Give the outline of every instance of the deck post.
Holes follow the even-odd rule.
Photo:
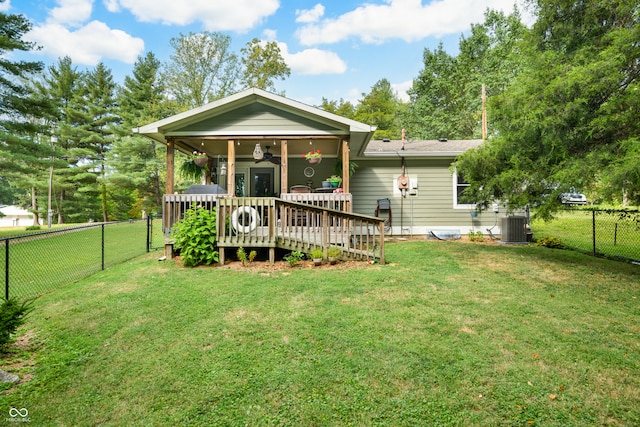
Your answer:
[[[329,216],[327,211],[322,211],[322,233],[321,242],[323,250],[323,254],[326,259],[327,253],[329,238]]]
[[[381,221],[379,224],[380,236],[380,240],[379,244],[380,250],[380,264],[384,265],[385,263],[384,250],[384,222]]]
[[[225,262],[225,248],[223,247],[219,247],[219,264],[220,266],[224,266]]]

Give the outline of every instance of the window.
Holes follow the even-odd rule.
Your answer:
[[[454,171],[453,176],[453,193],[454,209],[475,209],[475,203],[470,201],[465,196],[465,190],[470,187],[470,183],[466,182],[462,174],[457,173],[457,171]]]

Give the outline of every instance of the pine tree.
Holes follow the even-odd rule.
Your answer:
[[[34,44],[24,41],[22,36],[30,30],[31,25],[24,16],[0,13],[0,170],[2,170],[3,178],[9,182],[11,186],[20,188],[25,191],[29,197],[20,204],[25,207],[29,207],[34,214],[34,224],[38,223],[38,207],[36,203],[36,185],[46,167],[46,159],[51,151],[42,143],[42,135],[47,126],[45,118],[48,114],[49,103],[44,99],[33,94],[25,82],[43,70],[40,62],[12,61],[8,54],[17,51],[29,51],[35,48]]]
[[[76,191],[72,199],[74,206],[72,213],[76,220],[84,220],[94,218],[97,213],[104,221],[109,221],[109,195],[107,189],[106,155],[111,148],[114,140],[114,126],[120,122],[120,117],[115,114],[116,108],[115,93],[117,85],[113,82],[111,71],[100,62],[96,68],[83,76],[79,90],[75,93],[71,103],[65,110],[69,123],[69,128],[62,133],[70,143],[69,155],[76,160],[73,180],[76,185]],[[95,204],[99,200],[99,207]]]
[[[65,193],[73,194],[75,186],[63,179],[71,174],[70,165],[68,161],[69,157],[70,142],[67,137],[71,128],[65,111],[71,104],[75,93],[78,88],[82,74],[73,67],[72,61],[68,56],[58,60],[57,64],[48,67],[41,81],[35,81],[34,86],[35,90],[42,96],[47,97],[52,103],[52,115],[50,119],[52,136],[56,142],[52,145],[53,152],[50,158],[50,165],[53,169],[51,174],[52,194],[52,210],[57,213],[57,224],[63,224],[65,217]]]
[[[144,57],[139,57],[134,65],[132,76],[126,76],[123,85],[118,95],[119,115],[123,118],[118,130],[120,137],[115,142],[109,158],[114,171],[110,178],[111,183],[116,184],[120,190],[127,190],[135,199],[130,209],[132,215],[139,216],[141,209],[146,209],[149,213],[161,207],[162,190],[164,186],[163,178],[165,170],[165,153],[158,149],[156,143],[147,138],[132,134],[131,129],[160,119],[173,113],[172,104],[163,97],[163,87],[159,81],[160,63],[151,52]]]

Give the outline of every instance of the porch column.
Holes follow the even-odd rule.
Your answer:
[[[344,193],[349,193],[350,191],[349,156],[349,141],[345,139],[346,140],[342,140],[342,186]]]
[[[227,195],[231,196],[235,195],[235,141],[236,140],[230,139],[228,141],[228,149],[227,154],[228,158],[227,173]]]
[[[166,172],[167,172],[165,188],[165,194],[174,194],[174,176],[175,172],[174,168],[175,162],[175,149],[173,140],[168,140],[166,146],[167,146],[166,167]]]
[[[205,185],[210,185],[212,184],[211,177],[211,172],[213,169],[213,162],[214,158],[208,157],[207,162],[207,169],[203,172],[205,172]]]
[[[281,172],[280,182],[281,184],[280,193],[289,193],[288,176],[288,140],[281,140],[281,165],[280,174]]]

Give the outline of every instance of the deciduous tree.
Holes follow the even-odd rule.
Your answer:
[[[169,61],[165,63],[162,75],[164,85],[170,98],[174,99],[183,110],[200,106],[233,93],[236,89],[240,71],[237,55],[230,50],[231,40],[229,36],[212,32],[180,34],[180,37],[171,39],[170,43],[173,49],[173,53]]]
[[[401,134],[401,130],[398,119],[398,115],[401,110],[401,102],[387,79],[381,79],[372,86],[371,91],[367,94],[363,93],[356,110],[354,118],[355,120],[378,127],[374,133],[373,138],[377,139],[388,138],[399,138]]]
[[[527,69],[503,94],[490,100],[497,135],[481,148],[464,154],[456,164],[471,183],[471,190],[479,200],[500,199],[515,207],[530,203],[540,204],[539,215],[550,216],[558,206],[557,195],[571,188],[583,190],[600,188],[606,196],[608,187],[621,199],[624,194],[633,203],[640,203],[640,164],[638,157],[640,123],[637,119],[640,108],[640,21],[636,1],[596,2],[538,0],[536,4],[539,15],[524,47],[523,56],[528,59]]]
[[[253,38],[245,47],[241,49],[242,55],[241,63],[243,68],[242,85],[245,88],[257,88],[270,91],[275,92],[275,80],[285,80],[290,74],[290,70],[281,55],[280,49],[275,41],[266,42]]]

